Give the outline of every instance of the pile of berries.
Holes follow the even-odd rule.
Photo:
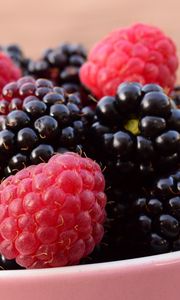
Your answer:
[[[53,49],[46,49],[38,61],[27,58],[18,45],[0,46],[0,59],[3,67],[0,76],[0,175],[1,182],[0,187],[0,265],[2,269],[39,268],[66,266],[76,264],[94,263],[131,258],[180,250],[180,109],[179,86],[175,87],[176,73],[178,62],[175,45],[172,40],[157,28],[143,24],[136,24],[128,28],[118,29],[95,45],[87,57],[86,52],[81,45],[63,44]]]

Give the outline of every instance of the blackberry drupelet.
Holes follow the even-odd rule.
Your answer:
[[[27,68],[27,72],[31,75],[35,76],[36,78],[43,77],[51,80],[57,84],[63,86],[67,92],[73,92],[78,91],[85,92],[85,89],[81,85],[79,77],[79,70],[83,63],[85,62],[87,55],[86,51],[82,45],[66,43],[59,46],[53,49],[46,49],[40,59],[36,61],[30,61]]]
[[[142,191],[137,198],[135,196],[129,207],[129,213],[127,220],[126,236],[129,241],[130,250],[131,248],[136,249],[137,256],[151,255],[180,250],[180,171],[178,170],[171,174],[155,180],[151,187]],[[134,257],[133,249],[131,252],[131,257]]]
[[[61,152],[71,151],[80,152],[84,151],[86,140],[90,124],[93,119],[93,110],[87,107],[82,108],[81,98],[78,93],[69,94],[62,88],[53,86],[52,82],[46,79],[38,79],[36,80],[31,77],[24,77],[16,82],[6,85],[3,90],[3,95],[4,99],[0,102],[0,107],[6,103],[6,107],[0,112],[6,115],[1,115],[0,122],[0,174],[1,178],[8,176],[15,173],[19,170],[31,164],[36,164],[46,161],[56,152]],[[17,107],[14,104],[16,99]]]
[[[6,270],[11,270],[24,269],[24,268],[17,264],[15,260],[8,260],[2,255],[0,255],[0,271],[3,270],[1,271]]]
[[[138,83],[124,83],[119,86],[115,97],[109,96],[103,97],[97,104],[94,122],[91,128],[91,146],[94,152],[94,157],[106,167],[106,176],[111,182],[118,183],[122,188],[124,184],[128,185],[131,179],[130,185],[136,187],[148,182],[152,179],[155,174],[162,174],[166,169],[171,170],[180,162],[180,113],[173,103],[163,91],[160,86],[153,84],[149,84],[142,86]]]

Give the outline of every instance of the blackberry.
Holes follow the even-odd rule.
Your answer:
[[[165,94],[160,86],[153,84],[149,84],[142,86],[138,83],[124,83],[119,86],[115,97],[105,96],[97,103],[96,112],[91,129],[91,139],[90,143],[94,153],[87,153],[106,166],[106,177],[119,184],[123,187],[124,184],[128,185],[131,179],[131,185],[140,186],[152,180],[154,175],[163,173],[168,167],[168,170],[172,169],[180,162],[180,113],[168,96]]]
[[[108,201],[106,208],[107,212],[107,218],[105,224],[105,234],[101,243],[84,263],[87,263],[127,259],[165,253],[180,250],[180,170],[174,170],[170,175],[166,173],[164,176],[157,178],[147,186],[132,189],[132,188],[129,184],[129,190],[126,190],[114,185],[107,191]]]
[[[126,221],[127,226],[126,230],[126,234],[131,250],[133,246],[136,250],[136,255],[140,256],[164,253],[167,252],[180,250],[180,172],[176,170],[172,173],[155,180],[151,187],[142,190],[138,197],[133,199],[129,207],[127,220]],[[131,253],[132,258],[135,253]]]
[[[154,180],[154,176],[161,176],[177,167],[180,159],[179,155],[180,145],[180,111],[176,108],[174,104],[163,92],[160,86],[153,84],[142,86],[136,83],[124,83],[119,86],[116,97],[108,96],[104,97],[98,102],[94,119],[90,132],[89,152],[86,153],[95,159],[105,167],[105,175],[108,200],[107,205],[107,211],[106,232],[102,243],[94,253],[91,259],[96,262],[101,261],[130,258],[143,255],[143,247],[136,243],[137,237],[133,237],[135,224],[129,228],[127,225],[127,220],[132,220],[132,216],[129,212],[133,211],[132,204],[138,196],[142,193],[142,189],[149,189]],[[151,221],[147,218],[141,220],[145,227],[149,228]]]
[[[32,75],[37,78],[42,77],[53,80],[52,81],[56,84],[63,86],[66,91],[70,93],[76,92],[77,91],[81,91],[83,95],[86,89],[81,86],[79,76],[79,70],[82,65],[85,61],[87,57],[86,51],[82,45],[66,43],[59,46],[53,49],[46,49],[38,61],[29,61],[27,68],[28,74]]]
[[[2,178],[15,173],[19,170],[31,164],[37,164],[46,161],[56,152],[61,152],[70,151],[81,152],[85,151],[86,139],[90,125],[93,119],[93,111],[88,107],[82,108],[81,98],[78,93],[69,94],[62,88],[53,86],[52,82],[46,79],[38,79],[36,80],[31,77],[24,77],[16,82],[6,85],[3,90],[3,104],[6,100],[6,114],[1,115],[0,146],[0,177]],[[19,106],[15,108],[12,104],[14,99],[19,99]]]

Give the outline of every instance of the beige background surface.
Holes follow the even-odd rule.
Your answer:
[[[180,0],[154,0],[150,1],[146,0],[73,0],[42,0],[0,0],[0,44],[6,44],[11,42],[15,42],[20,44],[24,50],[27,56],[38,57],[44,48],[51,46],[55,46],[61,42],[68,41],[84,43],[88,48],[100,38],[116,27],[129,25],[137,21],[144,22],[158,26],[174,39],[180,52]],[[180,79],[180,71],[179,73],[179,81]]]

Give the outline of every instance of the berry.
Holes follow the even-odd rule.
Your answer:
[[[0,208],[1,212],[0,227],[0,253],[8,260],[15,259],[20,266],[27,268],[38,268],[62,266],[76,264],[84,257],[88,256],[93,250],[96,244],[100,243],[104,233],[103,224],[106,215],[105,211],[106,197],[104,193],[105,182],[99,165],[93,161],[87,158],[83,158],[77,154],[70,152],[62,155],[60,154],[55,155],[46,163],[42,163],[36,166],[31,166],[4,180],[0,186]]]
[[[46,49],[38,61],[30,61],[28,65],[27,70],[28,74],[32,75],[37,78],[41,77],[46,78],[52,80],[55,84],[60,85],[69,93],[74,93],[72,92],[81,91],[83,95],[85,92],[85,90],[82,86],[79,79],[79,70],[80,68],[86,60],[86,52],[83,46],[76,44],[70,44],[66,43],[68,44],[63,44],[53,49]]]
[[[21,75],[21,71],[19,67],[15,65],[15,64],[5,53],[1,52],[0,53],[0,62],[1,66],[0,77],[0,94],[1,94],[3,87],[10,82],[13,81],[17,80]]]
[[[173,89],[176,77],[175,75],[178,65],[178,60],[176,52],[176,48],[172,40],[161,31],[158,28],[144,24],[136,24],[127,28],[121,28],[114,31],[95,45],[90,52],[87,61],[82,66],[80,72],[80,77],[82,82],[96,97],[100,98],[107,95],[114,96],[117,88],[119,84],[125,81],[134,81],[139,82],[143,85],[147,83],[156,83],[162,86],[168,94]],[[133,89],[137,89],[134,86]]]
[[[82,108],[81,99],[79,93],[67,94],[63,88],[53,86],[52,82],[46,79],[38,79],[36,80],[31,77],[23,77],[16,82],[10,83],[3,88],[3,92],[4,100],[9,104],[6,108],[6,115],[2,115],[0,121],[1,125],[0,138],[0,154],[5,157],[1,160],[0,158],[0,177],[2,178],[14,174],[19,170],[31,164],[37,164],[41,162],[47,162],[52,155],[56,152],[69,151],[82,152],[86,150],[86,142],[90,125],[93,121],[94,113],[92,109],[88,107]],[[20,99],[20,107],[17,108],[12,105],[14,99]]]
[[[147,255],[158,254],[167,252],[180,250],[180,199],[179,195],[180,179],[180,173],[178,169],[172,173],[165,175],[156,179],[153,184],[139,193],[138,197],[134,197],[128,210],[127,224],[127,230],[126,235],[127,239],[131,240],[130,247],[137,249],[137,255]],[[131,252],[131,257],[135,255]]]
[[[163,176],[167,170],[173,170],[178,164],[180,159],[179,154],[180,145],[179,116],[179,111],[159,86],[152,84],[141,85],[136,83],[124,83],[119,86],[115,97],[111,96],[102,97],[97,104],[94,122],[91,127],[89,146],[87,154],[95,159],[105,168],[104,174],[106,179],[107,196],[107,220],[105,223],[105,235],[101,243],[93,253],[89,262],[95,262],[116,260],[130,258],[143,255],[142,251],[138,250],[138,243],[131,244],[131,236],[129,232],[129,220],[131,220],[132,204],[141,193],[152,185],[155,176]],[[151,225],[151,220],[146,216],[142,216],[141,221],[146,231]],[[151,210],[153,205],[159,209],[158,202],[154,203],[156,204],[151,203]],[[157,242],[156,235],[153,243]],[[134,232],[132,227],[132,236]]]
[[[118,182],[119,187],[123,189],[124,185],[128,186],[131,179],[131,185],[138,186],[146,184],[152,180],[154,175],[161,174],[167,169],[173,169],[180,161],[180,129],[179,124],[180,117],[179,110],[175,108],[173,103],[160,87],[152,84],[143,86],[136,83],[124,83],[119,86],[115,97],[111,96],[102,97],[97,104],[94,122],[91,127],[90,133],[89,150],[88,155],[93,157],[106,168],[105,173],[107,179],[111,181],[110,185],[115,182]]]
[[[179,154],[180,145],[179,116],[179,110],[175,108],[173,103],[163,92],[160,86],[151,84],[143,86],[136,83],[124,83],[119,86],[115,97],[109,96],[103,97],[97,104],[94,122],[91,127],[89,145],[87,149],[87,154],[92,157],[102,165],[105,169],[106,186],[108,199],[107,204],[107,220],[105,224],[105,235],[101,244],[94,251],[89,262],[95,262],[116,260],[130,258],[143,255],[142,248],[135,241],[132,246],[128,225],[127,227],[127,220],[131,220],[132,203],[142,190],[150,187],[153,181],[155,176],[163,176],[167,170],[173,170],[178,164],[180,159]],[[151,220],[143,217],[141,221],[145,228],[149,228]],[[161,243],[155,235],[153,243]]]

